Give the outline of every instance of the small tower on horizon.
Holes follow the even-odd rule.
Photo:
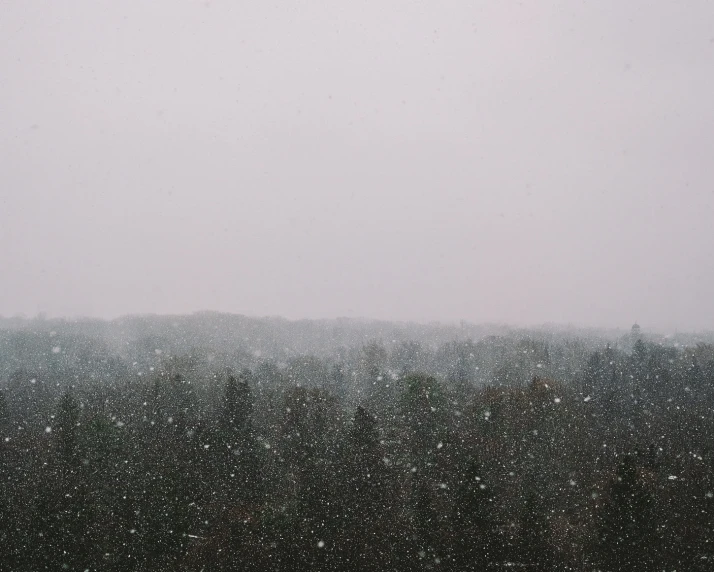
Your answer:
[[[638,323],[634,323],[631,329],[631,337],[633,342],[641,338],[641,328]]]

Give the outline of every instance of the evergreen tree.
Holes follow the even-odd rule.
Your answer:
[[[520,560],[529,567],[527,568],[536,572],[550,572],[557,569],[556,564],[556,552],[553,544],[550,526],[550,516],[548,508],[550,504],[544,499],[542,490],[531,483],[526,495],[521,514],[517,545]]]
[[[77,429],[79,421],[79,406],[76,400],[70,392],[66,392],[63,396],[60,402],[56,426],[54,430],[55,438],[62,462],[66,465],[73,465],[77,460]]]
[[[407,438],[411,455],[411,462],[423,468],[431,465],[437,450],[438,443],[444,438],[445,433],[446,401],[441,386],[434,377],[418,374],[410,374],[402,380],[405,386],[402,398],[402,412],[409,432]]]
[[[231,374],[228,378],[225,390],[223,408],[221,416],[221,431],[222,437],[221,450],[226,459],[222,480],[227,481],[230,492],[230,499],[246,501],[254,500],[259,488],[258,481],[257,453],[252,421],[253,403],[251,389],[248,383],[250,372],[246,371],[237,378]]]
[[[342,558],[351,570],[369,570],[381,567],[384,559],[381,555],[385,546],[389,541],[390,533],[386,526],[388,517],[385,513],[388,485],[379,442],[379,433],[375,417],[358,405],[348,438],[347,457],[343,468],[340,504],[340,511],[344,516],[342,536],[343,551]]]
[[[13,476],[10,454],[10,443],[5,441],[9,434],[9,416],[4,391],[0,390],[0,546],[6,547],[9,562],[16,552],[18,548],[15,544],[14,531],[15,527],[13,509],[11,501],[11,492]],[[0,570],[4,569],[2,563],[0,563]]]
[[[225,428],[234,433],[242,435],[248,434],[251,429],[251,418],[253,406],[251,391],[248,381],[249,372],[243,372],[240,378],[230,375],[226,384],[222,417],[222,421]]]
[[[10,423],[10,419],[7,401],[4,390],[0,390],[0,447],[2,447],[2,443],[5,443],[5,438],[9,437]]]
[[[657,553],[661,543],[658,533],[654,497],[647,489],[638,476],[638,469],[632,457],[627,455],[618,467],[616,480],[610,485],[609,496],[599,516],[599,539],[598,550],[601,563],[605,572],[653,572],[658,561]]]
[[[453,509],[454,563],[457,570],[477,570],[485,567],[490,563],[501,563],[505,554],[497,543],[498,538],[496,533],[497,525],[493,517],[494,505],[493,491],[487,483],[482,466],[475,457],[464,453],[458,461]]]

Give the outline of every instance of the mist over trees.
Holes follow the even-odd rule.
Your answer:
[[[456,570],[505,569],[599,571],[712,570],[714,558],[714,336],[708,334],[653,335],[640,330],[514,329],[499,326],[403,324],[352,320],[296,321],[204,313],[187,316],[139,316],[110,321],[0,318],[0,570],[206,570]]]

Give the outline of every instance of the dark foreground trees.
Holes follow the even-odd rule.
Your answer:
[[[456,357],[446,377],[388,371],[389,354],[370,350],[371,362],[354,373],[364,398],[335,383],[348,384],[349,372],[332,368],[314,358],[224,376],[200,378],[194,363],[185,371],[157,369],[147,380],[120,377],[104,386],[82,383],[78,376],[46,377],[40,392],[37,377],[18,370],[0,394],[0,570],[157,570],[161,571],[304,570],[500,570],[636,572],[714,569],[714,414],[711,401],[714,367],[705,347],[688,354],[639,344],[631,356],[605,348],[582,361],[582,375],[574,379],[534,379],[476,388],[468,379],[479,368],[468,360],[480,350],[474,345],[444,353]],[[557,355],[538,346],[531,353],[549,368]],[[510,371],[506,363],[497,362],[494,371]]]

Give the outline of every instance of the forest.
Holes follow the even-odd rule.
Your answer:
[[[712,334],[657,335],[635,326],[622,330],[393,323],[356,320],[293,321],[200,312],[189,316],[134,316],[112,321],[0,318],[0,571],[340,571],[501,570],[610,572],[711,571],[714,567],[714,341]]]

